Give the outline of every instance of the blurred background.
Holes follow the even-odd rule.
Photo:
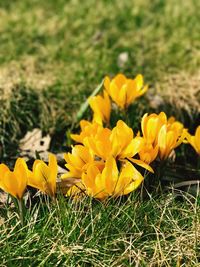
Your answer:
[[[82,0],[43,0],[0,0],[0,7],[0,132],[0,159],[16,154],[19,140],[27,131],[38,127],[45,133],[51,133],[54,149],[57,143],[64,141],[66,130],[71,126],[75,115],[80,106],[106,75],[114,75],[121,72],[130,77],[134,77],[139,73],[143,74],[146,83],[150,85],[150,90],[146,98],[150,107],[156,110],[161,106],[165,109],[181,118],[180,109],[186,123],[191,117],[197,124],[199,117],[200,103],[200,0],[171,0],[167,1],[157,0],[150,1],[144,0],[109,1],[103,0]]]

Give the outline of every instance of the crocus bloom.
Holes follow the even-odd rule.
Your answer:
[[[139,156],[142,161],[148,164],[149,164],[155,160],[158,154],[158,145],[155,146],[155,148],[152,144],[148,143],[144,143],[144,145],[140,152],[139,151]]]
[[[112,130],[110,137],[111,146],[112,148],[111,152],[113,157],[120,159],[131,157],[135,156],[141,149],[143,145],[143,139],[140,137],[135,137],[134,139],[134,134],[132,129],[125,123],[121,120],[119,120],[116,125]]]
[[[120,172],[118,169],[117,164],[114,158],[110,157],[105,163],[105,167],[101,170],[96,166],[92,164],[88,167],[87,172],[83,174],[82,180],[84,185],[86,189],[86,193],[90,196],[100,199],[103,199],[109,196],[118,196],[125,195],[135,190],[142,182],[144,178],[135,168],[130,162],[126,161],[122,167]]]
[[[143,137],[145,138],[146,143],[153,144],[151,145],[156,145],[158,137],[158,134],[161,128],[164,124],[167,124],[167,117],[165,113],[163,112],[162,112],[158,115],[154,113],[149,115],[146,113],[142,118],[141,125]]]
[[[187,134],[187,130],[185,129],[183,129],[180,133],[180,125],[179,127],[177,123],[177,126],[169,127],[166,126],[168,125],[163,125],[160,130],[158,135],[158,139],[159,155],[160,159],[163,160],[167,158],[170,155],[171,151],[177,147],[182,143],[185,138]]]
[[[89,149],[88,148],[83,146],[84,145],[77,145],[73,147],[72,148],[72,152],[70,153],[66,153],[64,156],[65,161],[67,162],[66,167],[66,168],[70,171],[65,174],[62,175],[62,179],[69,178],[81,178],[83,172],[89,163],[93,162],[93,156]]]
[[[174,117],[167,118],[166,113],[162,112],[158,115],[154,113],[149,115],[145,114],[142,119],[141,126],[144,139],[146,144],[139,154],[142,161],[143,159],[147,163],[149,163],[155,159],[158,152],[160,159],[164,160],[168,157],[172,150],[174,149],[182,143],[186,135],[187,130],[184,127],[182,123],[176,121]]]
[[[108,124],[110,120],[111,106],[111,102],[107,92],[104,89],[103,96],[100,95],[96,96],[90,97],[88,101],[90,106],[94,113],[93,117],[93,121],[99,123],[101,126],[103,121],[104,122]]]
[[[123,74],[117,74],[112,80],[107,76],[106,76],[104,81],[104,85],[108,93],[111,97],[114,102],[121,108],[123,109],[127,108],[130,104],[134,102],[135,99],[141,96],[147,91],[148,87],[144,85],[143,81],[143,77],[141,74],[137,75],[135,79],[130,79],[126,78]]]
[[[84,145],[96,156],[102,159],[107,159],[111,153],[111,149],[112,149],[110,140],[111,130],[107,128],[101,128],[96,134],[96,135],[86,137],[84,140]]]
[[[33,187],[38,189],[47,194],[53,198],[55,197],[56,189],[56,180],[58,171],[57,160],[55,155],[51,154],[49,154],[49,163],[47,166],[46,163],[41,160],[35,160],[34,164],[33,165],[33,172],[31,176],[29,177],[28,184],[29,185]]]
[[[14,169],[13,171],[10,171],[8,167],[4,164],[0,164],[0,188],[6,192],[10,194],[14,197],[20,200],[21,199],[22,199],[24,193],[27,185],[28,173],[28,169],[24,159],[20,158],[18,158],[15,164]]]
[[[200,125],[199,125],[196,130],[195,133],[195,135],[193,136],[188,133],[186,137],[188,141],[192,146],[194,148],[198,155],[200,155]]]
[[[81,130],[80,134],[72,134],[70,135],[72,139],[78,143],[84,144],[83,143],[83,142],[85,138],[90,136],[91,137],[96,135],[96,133],[102,129],[102,126],[99,124],[94,122],[90,122],[86,120],[81,120],[80,122],[80,126]]]
[[[111,132],[111,130],[107,128],[102,128],[102,130],[92,137],[88,137],[86,138],[84,143],[94,154],[95,155],[105,160],[109,157],[112,156],[118,159],[123,159],[127,157],[132,157],[137,154],[140,150],[143,144],[143,139],[140,137],[135,137],[134,139],[134,135],[132,129],[126,125],[123,121],[119,120],[117,123],[116,127],[114,127]]]
[[[73,184],[68,190],[66,195],[68,196],[72,196],[78,198],[76,197],[82,196],[87,193],[86,190],[86,188],[83,182],[82,178],[86,172],[87,173],[89,169],[90,171],[91,166],[98,169],[101,173],[105,165],[104,161],[94,160],[93,161],[85,165],[85,167],[81,174],[81,179],[76,179]],[[70,173],[67,176],[67,179],[66,178],[66,177],[62,177],[63,180],[66,181],[68,178],[71,178]]]

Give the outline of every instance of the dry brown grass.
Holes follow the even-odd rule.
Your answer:
[[[26,87],[28,88],[32,88],[37,90],[41,90],[47,88],[55,83],[56,79],[55,75],[49,66],[45,66],[46,68],[47,69],[42,69],[37,66],[36,58],[30,56],[28,57],[29,56],[25,57],[21,60],[17,62],[18,61],[12,61],[9,63],[5,64],[2,66],[0,66],[0,86],[1,94],[0,99],[4,100],[9,98],[11,94],[13,89],[22,84]]]
[[[162,82],[158,84],[157,82],[156,87],[156,89],[157,93],[161,95],[164,101],[170,104],[177,112],[182,112],[180,111],[184,110],[189,114],[191,115],[196,113],[200,113],[200,73],[199,71],[192,75],[191,74],[186,72],[182,72],[175,74],[166,76],[166,77]]]

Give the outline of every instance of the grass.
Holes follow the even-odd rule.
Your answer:
[[[200,206],[195,199],[186,194],[182,196],[182,201],[175,199],[174,195],[170,193],[156,198],[151,196],[149,200],[141,201],[139,197],[133,194],[127,198],[115,200],[111,199],[104,203],[98,202],[94,202],[88,198],[76,202],[62,198],[56,203],[49,205],[40,202],[40,206],[35,208],[34,215],[27,215],[27,223],[22,230],[15,213],[10,214],[10,209],[2,208],[0,212],[6,214],[10,217],[0,226],[0,242],[1,248],[0,252],[1,266],[117,266],[198,266],[199,261],[200,243],[200,231],[199,227],[200,223]]]
[[[199,91],[200,43],[199,32],[200,2],[196,0],[183,1],[179,0],[164,1],[160,0],[148,1],[143,0],[133,1],[103,0],[99,1],[89,0],[54,1],[24,0],[0,1],[0,152],[0,161],[11,164],[18,154],[18,143],[27,131],[37,127],[41,128],[44,132],[52,135],[51,151],[65,150],[66,139],[65,132],[71,127],[78,109],[88,96],[106,75],[114,75],[120,71],[131,77],[141,72],[150,86],[148,96],[136,104],[130,112],[131,122],[134,126],[145,111],[162,110],[174,115],[192,129],[191,122],[196,126],[199,120]],[[157,266],[198,266],[200,259],[200,235],[200,208],[198,200],[186,194],[179,201],[173,194],[167,193],[160,196],[153,196],[148,200],[142,200],[133,193],[127,199],[111,200],[105,203],[93,202],[88,198],[78,202],[61,198],[56,203],[49,205],[39,202],[32,213],[28,210],[26,225],[21,230],[17,214],[10,205],[0,206],[0,266]],[[151,106],[153,97],[159,94],[165,104],[156,108]],[[121,68],[118,64],[118,56],[124,52],[128,53],[128,59]]]

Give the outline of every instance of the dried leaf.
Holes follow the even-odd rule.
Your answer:
[[[39,152],[44,152],[48,151],[50,145],[50,141],[51,141],[50,135],[48,135],[44,137],[42,137],[42,131],[39,129],[36,128],[31,131],[27,132],[27,133],[23,139],[21,139],[19,147],[20,147],[21,152],[21,156],[25,156],[34,157],[36,151]]]
[[[61,179],[57,179],[56,186],[57,184],[57,192],[59,192],[63,194],[66,194],[70,187],[71,187],[77,183],[81,181],[82,180],[74,177],[69,178],[64,180]]]

